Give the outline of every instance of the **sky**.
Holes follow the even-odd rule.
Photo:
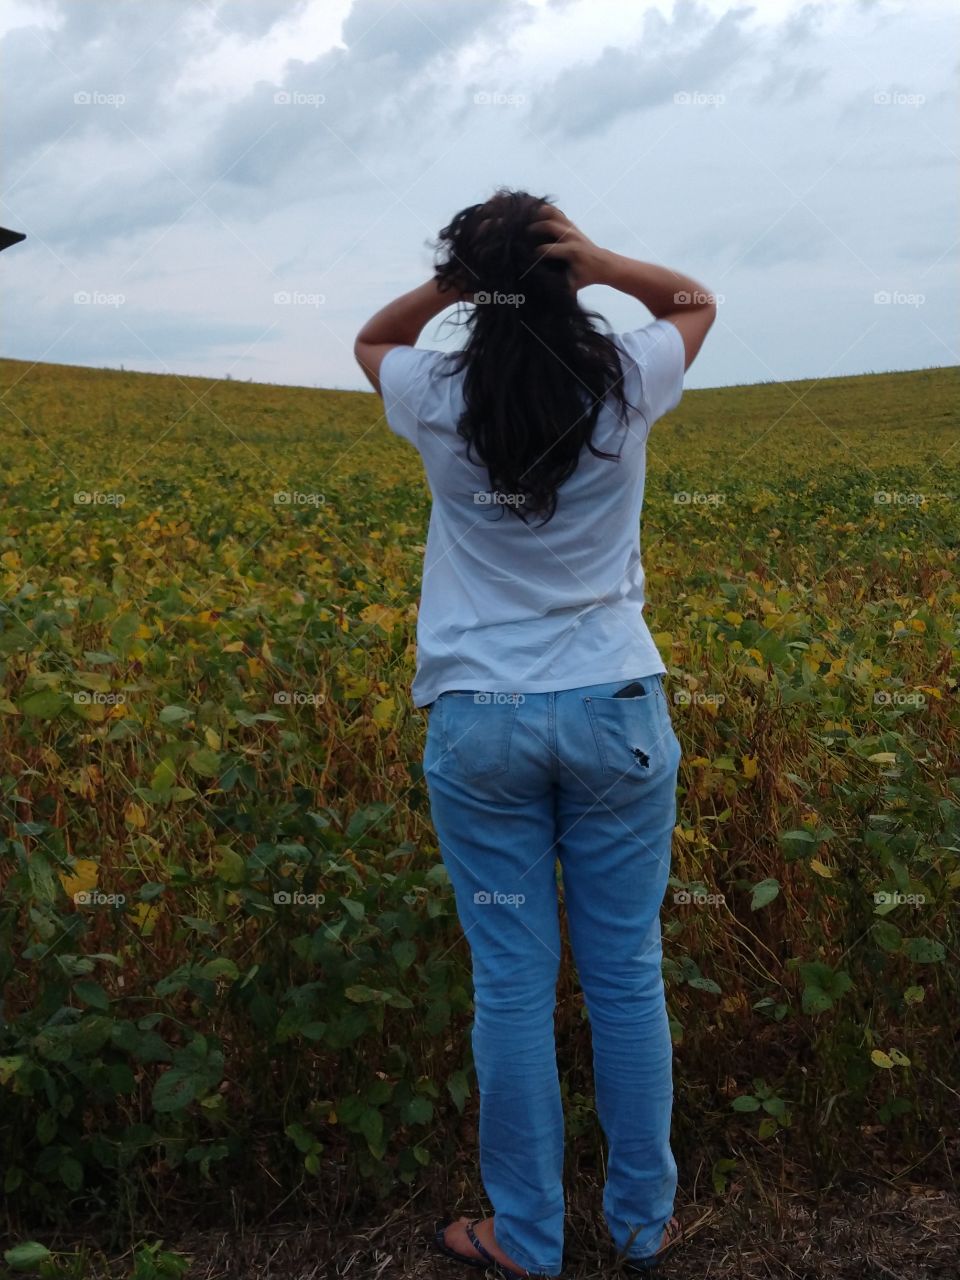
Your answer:
[[[958,364],[958,194],[956,145],[959,9],[941,0],[728,3],[628,0],[6,0],[0,7],[0,223],[28,235],[1,255],[0,355],[19,359],[346,389],[369,389],[351,353],[356,332],[375,310],[431,277],[436,233],[455,213],[505,185],[549,197],[598,245],[690,274],[718,297],[718,319],[685,384],[702,387]],[[640,327],[653,318],[635,298],[595,285],[579,296],[617,331]],[[465,336],[441,317],[426,327],[419,344],[452,350]]]

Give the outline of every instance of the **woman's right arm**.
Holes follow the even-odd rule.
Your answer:
[[[599,250],[593,282],[608,285],[636,298],[644,304],[658,320],[670,320],[680,331],[685,347],[685,369],[689,369],[716,317],[717,308],[714,296],[702,285],[690,277],[671,269],[621,255],[608,250]]]

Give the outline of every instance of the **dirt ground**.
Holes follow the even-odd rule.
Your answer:
[[[819,1213],[813,1196],[763,1185],[734,1188],[719,1202],[710,1191],[701,1203],[680,1199],[676,1208],[687,1229],[687,1239],[657,1273],[666,1280],[937,1280],[956,1280],[960,1273],[960,1195],[917,1182],[869,1180],[839,1192],[835,1187],[822,1196]],[[428,1241],[434,1216],[424,1212],[418,1194],[380,1222],[342,1232],[336,1240],[330,1229],[304,1223],[280,1225],[261,1230],[196,1232],[165,1244],[192,1257],[187,1280],[454,1280],[488,1275],[432,1253]],[[572,1206],[568,1213],[564,1280],[598,1280],[631,1274],[618,1266],[600,1217]],[[451,1213],[470,1212],[471,1205],[452,1208]]]

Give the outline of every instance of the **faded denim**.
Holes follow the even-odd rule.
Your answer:
[[[633,1258],[655,1254],[673,1208],[678,1173],[669,1142],[672,1103],[672,1052],[661,971],[660,908],[666,891],[676,813],[676,780],[681,751],[659,675],[640,676],[646,696],[612,698],[632,677],[558,692],[515,694],[446,690],[431,704],[424,763],[433,821],[472,958],[475,1006],[472,1045],[480,1092],[479,1148],[482,1180],[495,1214],[495,1234],[500,1247],[533,1274],[557,1275],[562,1267],[564,1210],[563,1173],[564,1131],[554,1036],[555,989],[561,955],[556,862],[560,863],[569,934],[592,1029],[597,1111],[608,1145],[608,1174],[602,1205],[614,1244]]]

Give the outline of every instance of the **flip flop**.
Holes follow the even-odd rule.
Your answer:
[[[683,1228],[681,1222],[676,1216],[672,1216],[665,1229],[667,1240],[656,1253],[644,1258],[629,1258],[624,1261],[628,1270],[639,1272],[647,1272],[660,1266],[674,1250],[683,1237]]]
[[[444,1233],[447,1227],[453,1223],[455,1218],[435,1222],[433,1245],[441,1253],[455,1259],[462,1264],[482,1268],[490,1268],[500,1280],[535,1280],[535,1277],[529,1276],[525,1273],[516,1271],[499,1262],[481,1243],[474,1230],[477,1220],[467,1223],[466,1230],[468,1239],[481,1256],[476,1258],[465,1255],[447,1245],[444,1240]]]

